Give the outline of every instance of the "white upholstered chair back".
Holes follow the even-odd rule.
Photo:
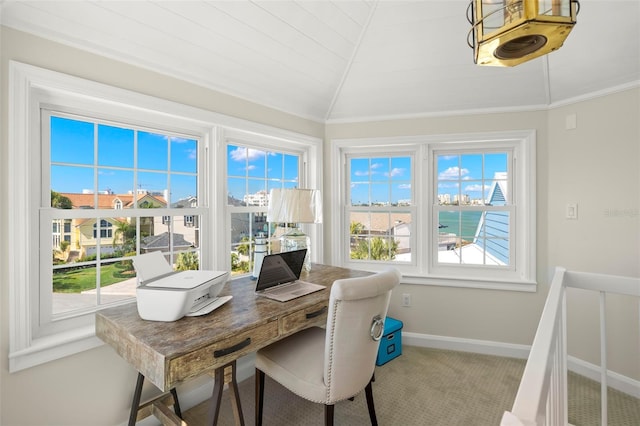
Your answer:
[[[346,399],[360,392],[370,381],[374,372],[379,342],[372,337],[372,328],[375,318],[385,319],[387,312],[392,289],[399,284],[401,274],[396,268],[390,268],[384,271],[364,277],[336,280],[331,289],[327,322],[324,364],[324,376],[328,403]],[[373,332],[382,335],[382,330],[378,329]]]

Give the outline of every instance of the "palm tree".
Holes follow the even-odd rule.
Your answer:
[[[377,237],[369,239],[370,243],[365,239],[359,240],[355,248],[352,249],[350,257],[353,259],[362,259],[381,260],[385,261],[394,260],[396,253],[398,244],[395,240]]]
[[[118,244],[118,241],[122,241],[121,242],[120,246],[123,253],[126,253],[135,251],[136,233],[136,227],[125,220],[118,222],[114,231],[113,236],[113,240],[112,244],[115,248]]]

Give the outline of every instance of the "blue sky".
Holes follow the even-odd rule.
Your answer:
[[[84,190],[93,191],[104,191],[109,190],[117,194],[126,194],[133,191],[135,187],[153,192],[163,192],[166,188],[171,190],[171,202],[197,194],[197,141],[149,132],[105,125],[52,116],[51,121],[51,189],[58,192],[80,193]],[[136,182],[134,170],[136,135],[138,171]]]
[[[384,157],[354,158],[350,159],[351,202],[355,205],[361,205],[371,203],[395,204],[401,201],[412,201],[411,183],[412,177],[411,157],[406,157]],[[493,182],[494,173],[507,171],[507,153],[472,153],[460,155],[437,155],[438,185],[438,194],[450,194],[452,199],[459,193],[468,195],[470,199],[486,199]]]
[[[362,205],[378,203],[387,204],[396,204],[401,201],[411,202],[411,180],[412,176],[411,157],[378,157],[374,158],[350,158],[350,198],[353,205]]]
[[[254,194],[261,190],[268,191],[273,188],[293,188],[299,186],[299,156],[281,153],[276,153],[250,148],[228,145],[227,151],[228,192],[237,199],[242,200],[245,194]]]
[[[170,188],[172,202],[197,194],[197,141],[155,133],[81,121],[52,116],[51,121],[51,188],[56,192],[109,191],[118,194],[125,194],[134,190],[134,186],[153,192],[161,192]],[[299,186],[299,159],[297,155],[268,152],[263,150],[229,145],[227,151],[228,192],[240,201],[246,195],[273,188]],[[412,202],[412,156],[390,157],[350,158],[351,199],[354,204]],[[438,194],[451,194],[452,199],[459,191],[473,199],[486,198],[495,173],[507,171],[507,153],[469,154],[459,155],[437,155],[438,181]],[[137,176],[135,176],[135,142],[137,135]]]
[[[489,191],[492,185],[495,173],[502,172],[507,172],[508,156],[506,152],[499,152],[497,153],[472,153],[460,155],[437,155],[438,179],[438,195],[450,194],[453,201],[453,196],[459,193],[468,195],[471,200],[476,199],[486,199]]]

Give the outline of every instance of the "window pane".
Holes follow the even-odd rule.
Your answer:
[[[164,171],[168,169],[168,137],[164,135],[153,133],[138,131],[138,168],[153,170],[160,170]]]
[[[53,270],[52,291],[52,313],[54,316],[77,310],[90,308],[97,306],[96,285],[96,268],[95,263],[87,265],[75,265],[64,268],[56,268]]]
[[[295,155],[284,155],[284,175],[283,177],[285,181],[290,182],[295,185],[291,187],[297,187],[299,183],[299,171],[300,167],[299,163],[300,161],[299,156]]]
[[[411,157],[393,157],[391,160],[391,201],[392,205],[411,205],[412,201],[411,182],[412,178],[411,173]]]
[[[460,156],[460,161],[459,178],[466,180],[479,180],[483,179],[483,158],[483,154],[466,154]]]
[[[131,260],[124,259],[120,260],[110,260],[100,263],[100,304],[103,305],[126,299],[132,298],[136,296],[136,274]],[[96,289],[84,291],[84,294],[97,294]]]
[[[386,183],[372,183],[370,187],[371,191],[371,205],[378,206],[389,206],[390,202],[389,185]]]
[[[369,176],[371,181],[385,181],[389,180],[390,176],[390,171],[389,166],[390,158],[374,158],[370,160],[370,171]]]
[[[352,206],[370,206],[369,195],[370,191],[370,187],[369,183],[352,182],[350,188],[350,201]]]
[[[248,190],[245,196],[245,201],[246,205],[267,205],[266,198],[266,180],[262,179],[248,179]]]
[[[268,179],[280,180],[283,178],[284,168],[284,155],[280,153],[270,153],[267,159],[267,175]]]
[[[197,173],[197,140],[173,137],[171,140],[171,171],[176,172],[180,172]]]
[[[266,152],[254,149],[246,149],[247,157],[247,176],[266,178]]]
[[[156,173],[152,172],[138,172],[137,179],[137,188],[136,192],[139,198],[139,204],[143,201],[145,194],[148,194],[152,196],[160,196],[166,202],[168,194],[165,192],[169,189],[168,180],[168,174],[165,172],[160,172]]]
[[[100,168],[98,171],[98,186],[100,194],[125,194],[130,195],[134,193],[134,181],[133,179],[134,175],[132,170],[126,170],[108,169]],[[112,205],[105,206],[100,204],[99,208],[113,208]]]
[[[227,201],[229,205],[237,206],[241,206],[246,205],[244,198],[246,191],[246,179],[242,178],[237,178],[229,177],[227,180],[227,188],[228,194]]]
[[[50,134],[51,162],[56,163],[68,163],[90,165],[94,165],[94,124],[88,122],[59,117],[52,116],[50,120]]]
[[[233,274],[237,274],[248,273],[251,259],[250,254],[251,245],[250,244],[252,227],[251,218],[251,214],[247,213],[231,213],[231,268]]]
[[[98,164],[102,166],[107,166],[126,167],[131,168],[134,164],[134,130],[104,125],[98,125]]]
[[[368,182],[370,173],[369,170],[369,158],[355,158],[350,160],[350,179],[351,183]]]
[[[90,168],[67,166],[57,166],[53,165],[51,168],[51,207],[63,209],[76,208],[95,208],[94,170]]]
[[[171,187],[169,205],[172,206],[178,206],[188,201],[196,201],[194,205],[189,205],[188,207],[197,207],[197,196],[198,192],[197,187],[197,176],[193,175],[171,174],[171,178],[170,185]]]
[[[488,189],[485,183],[481,180],[469,180],[461,183],[462,189],[457,200],[457,205],[484,205],[484,191]]]

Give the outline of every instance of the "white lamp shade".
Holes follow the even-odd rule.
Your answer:
[[[322,201],[320,191],[312,189],[271,189],[269,196],[269,202],[267,212],[267,221],[278,223],[322,223]]]

